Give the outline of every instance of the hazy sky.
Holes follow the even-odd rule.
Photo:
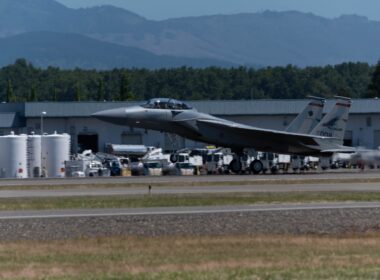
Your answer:
[[[205,15],[214,14],[227,14],[243,12],[256,12],[266,10],[274,10],[278,11],[291,10],[296,10],[306,12],[311,12],[315,14],[330,18],[339,16],[343,14],[353,14],[364,15],[371,19],[380,20],[380,0],[57,0],[70,7],[75,8],[93,6],[104,4],[109,4],[125,8],[149,19],[164,19],[176,17]]]

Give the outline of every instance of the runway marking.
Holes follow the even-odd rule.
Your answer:
[[[380,208],[380,203],[367,203],[369,204],[364,204],[352,205],[354,204],[329,205],[325,204],[321,205],[283,206],[262,207],[256,206],[252,208],[228,209],[209,209],[189,210],[191,209],[183,210],[179,209],[175,210],[162,210],[155,212],[141,212],[137,211],[133,212],[120,212],[120,209],[115,212],[103,213],[79,213],[57,214],[41,214],[17,215],[17,213],[10,213],[14,216],[0,216],[0,220],[8,220],[31,219],[67,218],[83,218],[100,217],[123,216],[146,216],[169,215],[180,215],[203,214],[213,214],[236,213],[259,212],[267,212],[290,211],[324,210],[333,210],[356,209],[363,209]]]

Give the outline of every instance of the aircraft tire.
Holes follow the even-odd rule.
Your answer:
[[[239,174],[241,172],[242,168],[242,166],[239,160],[235,159],[233,159],[229,165],[229,170],[234,173],[237,174]]]
[[[262,172],[263,170],[263,163],[259,160],[255,160],[250,164],[250,168],[253,174],[258,174]]]

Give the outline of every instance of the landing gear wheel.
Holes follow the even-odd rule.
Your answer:
[[[241,160],[233,159],[229,165],[229,168],[233,173],[238,174],[240,173],[242,169],[242,165],[240,161]]]
[[[250,164],[250,168],[253,174],[258,174],[263,171],[263,163],[259,160],[255,160]]]

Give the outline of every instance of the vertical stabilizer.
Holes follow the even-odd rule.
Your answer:
[[[331,137],[338,139],[343,144],[344,135],[348,118],[349,112],[351,105],[351,99],[345,97],[335,96],[337,100],[333,108],[312,131],[311,134],[320,136]]]
[[[312,99],[304,109],[290,124],[286,129],[287,132],[307,134],[311,132],[316,125],[321,121],[323,112],[323,108],[325,103],[325,99],[312,96],[308,97]]]

